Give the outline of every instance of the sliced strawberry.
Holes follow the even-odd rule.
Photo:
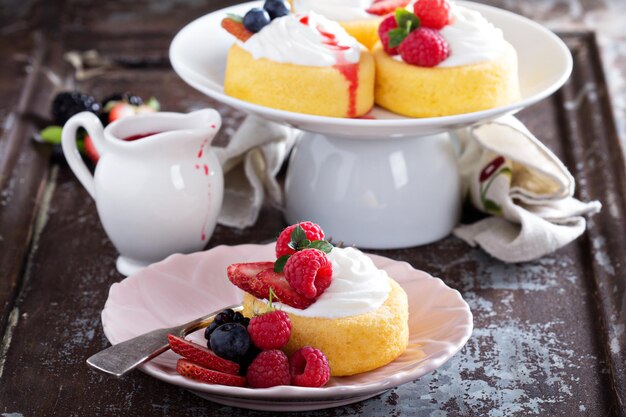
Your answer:
[[[256,278],[252,283],[252,287],[250,293],[254,295],[258,298],[263,298],[268,299],[271,287],[279,302],[300,309],[304,309],[310,306],[315,301],[306,298],[296,292],[286,279],[283,273],[276,273],[273,268],[268,268],[259,273]]]
[[[247,29],[242,22],[233,19],[229,17],[222,19],[221,25],[224,29],[241,41],[244,42],[250,38],[254,34]]]
[[[186,359],[179,359],[177,363],[176,370],[182,376],[206,383],[242,387],[246,385],[246,378],[243,376],[229,374],[205,368]]]
[[[135,108],[136,107],[124,102],[119,102],[112,107],[109,113],[109,123],[110,123],[121,118],[133,115],[136,113]]]
[[[236,286],[246,292],[251,292],[251,282],[256,280],[256,276],[262,271],[269,268],[273,268],[274,262],[257,262],[255,263],[238,263],[229,265],[227,269],[227,274],[230,281]]]
[[[230,374],[238,374],[241,365],[217,356],[210,350],[203,346],[176,336],[169,334],[168,339],[171,350],[198,365],[214,370]]]
[[[99,159],[99,155],[93,143],[93,141],[89,135],[86,135],[84,140],[85,152],[88,158],[95,164],[97,163]]]
[[[384,0],[373,3],[366,11],[367,13],[381,16],[386,15],[393,12],[398,8],[402,8],[409,4],[410,0]]]

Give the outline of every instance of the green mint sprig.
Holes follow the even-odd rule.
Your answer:
[[[395,12],[395,19],[398,27],[388,32],[389,38],[388,47],[393,48],[399,46],[406,37],[414,30],[420,27],[421,23],[419,18],[414,13],[402,8],[398,8]]]

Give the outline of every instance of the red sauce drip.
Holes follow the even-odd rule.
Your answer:
[[[150,132],[152,133],[142,134],[138,134],[126,137],[121,140],[128,141],[134,141],[152,136],[162,132]]]
[[[308,16],[304,16],[300,18],[300,22],[303,24],[308,25],[309,23],[309,18]]]
[[[203,166],[205,175],[208,176],[209,174],[209,168],[205,163]]]
[[[342,63],[340,59],[339,62],[335,67],[345,77],[349,84],[348,92],[349,96],[348,98],[349,103],[348,108],[348,117],[356,117],[356,97],[358,86],[358,70],[359,68],[358,63]]]

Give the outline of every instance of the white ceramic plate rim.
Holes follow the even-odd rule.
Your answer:
[[[262,2],[254,1],[221,9],[194,20],[178,32],[171,43],[169,52],[170,60],[175,71],[183,80],[196,89],[219,101],[248,112],[291,123],[306,123],[308,127],[312,124],[327,124],[344,127],[396,127],[400,128],[413,127],[434,128],[438,126],[461,126],[484,120],[488,120],[504,114],[513,113],[539,101],[553,93],[564,84],[571,74],[573,63],[571,55],[567,47],[559,37],[543,26],[529,19],[511,12],[490,6],[467,1],[458,1],[458,4],[480,12],[489,11],[500,14],[514,21],[521,22],[543,33],[547,40],[558,46],[561,53],[561,59],[565,59],[564,69],[560,77],[540,91],[512,104],[482,111],[449,116],[429,118],[370,119],[338,118],[305,114],[271,108],[251,103],[229,96],[223,92],[223,86],[190,68],[181,57],[181,51],[187,32],[208,17],[216,13],[222,14],[229,13],[242,9],[259,6]]]
[[[257,389],[206,384],[195,382],[178,375],[169,375],[151,363],[144,364],[140,369],[151,376],[166,382],[199,392],[236,398],[267,400],[311,401],[360,396],[383,391],[414,380],[431,372],[443,364],[463,347],[471,335],[473,328],[473,317],[469,307],[458,291],[450,288],[441,280],[413,268],[410,264],[380,256],[368,254],[381,269],[386,269],[392,266],[401,270],[414,280],[432,280],[439,289],[453,294],[455,310],[458,310],[459,317],[463,319],[455,328],[462,328],[464,332],[459,332],[456,337],[445,339],[445,347],[415,364],[412,369],[401,371],[391,376],[364,384],[335,386],[320,388],[313,388],[289,386],[281,386],[263,389]],[[125,279],[127,285],[133,280],[149,279],[151,269],[158,268],[160,264],[170,262],[176,257],[188,257],[199,256],[201,253],[187,255],[175,254]],[[210,249],[216,255],[233,250],[253,253],[261,248],[275,244],[265,245],[248,244],[231,246],[223,245]],[[113,345],[118,343],[107,322],[105,311],[111,306],[108,298],[102,313],[102,318],[105,335]],[[419,276],[424,273],[427,277]]]

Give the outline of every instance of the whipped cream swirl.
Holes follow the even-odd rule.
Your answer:
[[[280,308],[286,312],[308,317],[329,318],[338,318],[367,313],[378,308],[385,302],[391,290],[388,274],[383,270],[378,269],[370,258],[357,249],[350,247],[346,248],[335,248],[327,255],[333,266],[332,282],[323,294],[310,306],[305,310],[298,309],[282,304]]]
[[[313,12],[321,14],[329,19],[337,21],[350,21],[367,19],[380,17],[365,12],[372,5],[372,0],[293,0],[293,8],[296,13],[306,13]]]
[[[440,32],[449,45],[450,53],[449,57],[440,63],[437,67],[450,67],[474,64],[486,61],[494,60],[502,53],[505,43],[502,32],[486,19],[480,13],[455,4],[451,2],[451,24],[444,27]]]
[[[245,42],[238,42],[241,47],[247,51],[256,59],[265,58],[275,62],[296,64],[296,65],[325,67],[340,64],[360,62],[360,44],[353,38],[337,23],[333,22],[314,12],[310,12],[306,15],[289,15],[277,18],[251,37]]]

